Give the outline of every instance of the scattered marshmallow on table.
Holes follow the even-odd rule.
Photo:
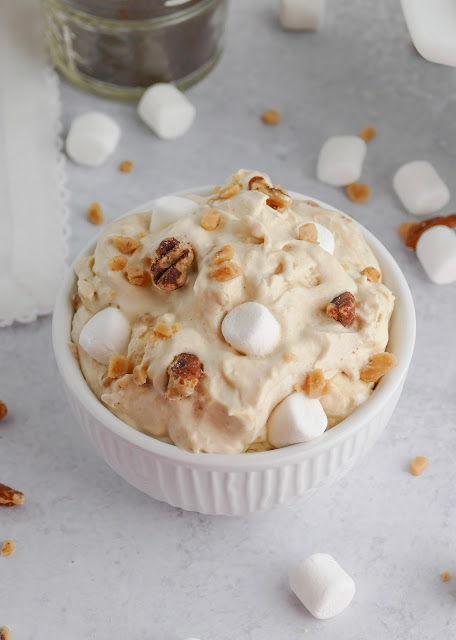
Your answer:
[[[94,315],[86,324],[82,330],[79,339],[80,346],[93,358],[102,364],[107,364],[111,356],[117,354],[123,355],[126,353],[131,333],[131,329],[128,321],[119,309],[113,307],[109,307]]]
[[[148,88],[143,95],[138,105],[138,113],[140,117],[154,132],[159,137],[163,139],[175,139],[185,134],[192,124],[196,114],[196,109],[181,91],[179,91],[173,84],[157,83]]]
[[[154,232],[165,228],[185,215],[193,213],[198,209],[198,204],[187,198],[175,196],[164,196],[154,201],[152,209],[152,213],[150,225],[150,231]]]
[[[119,141],[121,133],[120,127],[111,117],[99,112],[88,112],[74,118],[70,126],[69,132],[66,139],[66,150],[69,157],[76,163],[90,167],[95,167],[103,164],[106,160],[115,150]]]
[[[239,305],[230,311],[223,320],[221,330],[226,341],[237,350],[244,354],[258,356],[265,356],[271,352],[277,345],[280,339],[281,331],[280,325],[268,309],[262,304],[255,302],[247,302]]]
[[[323,553],[317,553],[310,556],[298,566],[290,578],[290,586],[293,591],[313,616],[320,619],[328,619],[340,613],[349,605],[355,594],[355,584],[351,577],[345,572],[331,555]]]
[[[280,448],[312,440],[323,434],[327,427],[328,422],[327,417],[319,400],[310,398],[306,393],[298,391],[292,393],[276,406],[269,418],[267,425],[269,442],[275,447]]]
[[[439,210],[447,204],[450,198],[450,193],[447,187],[434,168],[428,161],[414,161],[403,165],[399,168],[394,177],[393,182],[394,189],[404,208],[413,215],[420,216],[429,214]]]
[[[345,186],[360,179],[367,148],[366,143],[358,136],[335,136],[328,139],[321,148],[318,160],[317,171],[317,176],[320,181],[327,183],[333,186]]]
[[[324,17],[325,7],[325,0],[280,0],[280,18],[282,25],[285,29],[301,31],[302,30],[316,30],[320,27]]]
[[[417,256],[428,276],[435,284],[447,284],[456,281],[456,234],[454,230],[446,226],[437,225],[424,232],[419,239],[416,248],[416,252]]]

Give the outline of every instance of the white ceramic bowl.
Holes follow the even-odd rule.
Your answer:
[[[371,398],[350,416],[314,441],[272,451],[235,455],[190,453],[137,431],[113,415],[97,398],[90,389],[68,347],[73,310],[70,300],[77,287],[73,267],[66,275],[56,303],[53,320],[53,342],[56,359],[70,403],[81,425],[99,453],[111,467],[129,483],[153,497],[176,507],[208,514],[239,515],[268,509],[310,497],[320,488],[329,485],[344,475],[375,442],[389,421],[400,396],[412,356],[415,339],[415,314],[412,296],[403,274],[392,256],[374,236],[360,225],[363,235],[379,260],[385,283],[397,297],[391,325],[389,348],[398,358],[399,364],[381,380]],[[208,187],[179,193],[210,193]],[[82,254],[93,252],[96,239],[83,250]],[[150,202],[138,208],[134,212],[150,210]],[[309,199],[305,195],[292,193],[294,199]],[[319,203],[324,207],[334,209],[324,203]]]

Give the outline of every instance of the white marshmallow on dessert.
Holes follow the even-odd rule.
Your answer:
[[[221,330],[226,341],[238,351],[244,354],[258,356],[265,356],[271,352],[277,345],[280,339],[281,331],[280,325],[269,310],[262,304],[255,302],[247,302],[239,305],[230,311],[225,317],[222,323]]]
[[[323,434],[327,427],[328,423],[327,417],[319,400],[311,398],[301,391],[292,393],[276,406],[269,418],[267,425],[269,442],[275,447],[279,448],[312,440]]]
[[[325,0],[280,0],[280,7],[279,12],[282,25],[285,29],[298,31],[311,30],[317,30],[321,25],[323,21],[325,9]]]
[[[355,584],[352,578],[345,572],[331,555],[322,553],[317,553],[310,556],[299,565],[290,577],[290,586],[293,591],[313,616],[319,619],[328,619],[340,613],[349,605],[355,594]]]
[[[100,112],[88,112],[74,118],[71,124],[66,140],[66,150],[69,157],[78,164],[90,167],[95,167],[103,164],[116,148],[120,138],[121,132],[120,128],[112,118]]]
[[[431,164],[426,161],[414,161],[402,165],[395,174],[393,181],[394,190],[406,210],[414,215],[419,216],[426,215],[437,211],[446,205],[450,198],[450,193],[448,188]]]
[[[174,85],[165,83],[157,83],[148,88],[144,93],[138,105],[138,113],[140,117],[154,132],[159,137],[163,139],[175,139],[185,134],[192,124],[196,114],[196,109],[190,102],[182,92],[177,89]]]
[[[436,284],[447,284],[456,281],[456,234],[454,230],[446,226],[439,225],[430,228],[422,234],[417,243],[416,252],[418,258],[429,278]]]
[[[333,233],[326,227],[316,222],[311,221],[311,225],[313,223],[317,230],[317,237],[319,246],[330,254],[334,254],[335,246],[335,241]],[[296,230],[297,237],[299,238],[299,233],[300,229],[306,222],[302,222],[297,225]]]
[[[93,358],[101,364],[107,364],[111,356],[118,354],[123,355],[126,353],[131,333],[131,328],[129,322],[119,309],[112,307],[108,307],[94,315],[84,326],[80,334],[79,341],[80,346]]]
[[[366,143],[358,136],[335,136],[328,139],[321,148],[318,160],[317,171],[317,176],[319,180],[333,186],[345,186],[360,179],[367,148]]]
[[[193,213],[198,209],[198,205],[190,199],[176,196],[165,196],[154,200],[150,225],[150,232],[155,232],[165,228],[185,215]]]

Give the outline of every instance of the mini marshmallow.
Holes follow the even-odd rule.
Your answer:
[[[80,346],[93,358],[102,364],[108,364],[109,359],[112,355],[119,354],[125,354],[129,343],[131,331],[130,325],[128,321],[119,309],[113,307],[109,307],[94,315],[86,324],[82,330],[79,339]]]
[[[193,122],[196,114],[196,109],[185,96],[174,85],[163,83],[158,83],[148,88],[143,95],[138,105],[138,113],[140,117],[154,132],[159,137],[163,139],[174,139],[180,137],[189,129]]]
[[[282,25],[285,29],[298,31],[305,30],[316,30],[320,27],[323,20],[325,9],[325,0],[280,0],[280,18]]]
[[[449,189],[437,173],[433,166],[428,161],[414,161],[401,166],[394,176],[393,183],[394,189],[404,208],[413,215],[420,216],[429,214],[439,210],[447,204],[450,198],[450,194]]]
[[[274,447],[279,448],[312,440],[323,434],[327,427],[328,422],[327,417],[319,400],[311,398],[301,391],[297,391],[290,394],[274,409],[267,423],[269,441]]]
[[[150,225],[150,232],[155,232],[165,228],[185,215],[194,213],[198,208],[198,204],[184,197],[170,196],[165,196],[154,201],[153,206],[152,215]]]
[[[447,284],[456,281],[456,232],[447,226],[438,225],[430,228],[422,234],[418,241],[416,248],[416,252],[417,256],[428,276],[435,284]]]
[[[73,118],[66,141],[66,150],[69,157],[78,164],[90,167],[95,167],[103,164],[108,157],[113,153],[116,148],[120,138],[121,132],[120,128],[112,118],[100,112],[89,112]]]
[[[335,240],[333,235],[331,231],[326,227],[318,223],[311,221],[310,223],[315,225],[317,232],[319,246],[330,254],[333,255],[335,248]],[[302,222],[297,225],[296,230],[297,237],[299,238],[299,231],[302,225],[307,223],[306,222]]]
[[[351,577],[345,572],[331,555],[322,553],[317,553],[310,556],[298,566],[290,578],[290,586],[293,591],[313,616],[319,619],[328,619],[340,613],[349,605],[355,594],[355,584]]]
[[[280,325],[268,309],[262,304],[255,302],[247,302],[237,306],[226,315],[222,323],[221,329],[225,340],[241,353],[249,355],[260,356],[264,356],[270,353],[277,345],[280,339],[281,331]]]
[[[319,155],[317,169],[317,176],[320,181],[327,183],[333,186],[345,186],[360,179],[367,148],[366,143],[358,136],[335,136],[328,139],[322,147]]]

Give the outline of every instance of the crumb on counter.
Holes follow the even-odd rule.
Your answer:
[[[8,411],[6,404],[4,402],[0,401],[0,420],[4,418],[7,415]]]
[[[274,109],[269,109],[265,111],[264,111],[261,117],[263,122],[268,125],[273,126],[279,124],[281,120],[281,114],[278,110]]]
[[[131,173],[133,169],[133,162],[126,160],[128,161],[123,161],[119,166],[119,170],[123,173]]]
[[[364,141],[364,142],[368,143],[374,139],[376,137],[377,133],[376,129],[373,126],[369,125],[365,125],[360,134],[360,136]]]
[[[98,202],[93,202],[89,207],[87,213],[87,217],[89,222],[94,225],[101,225],[104,221],[104,215],[103,210],[101,206]]]
[[[430,462],[428,458],[423,456],[416,456],[410,463],[409,467],[411,475],[417,476],[421,475],[428,467]]]
[[[441,577],[442,582],[447,582],[450,580],[451,576],[450,572],[446,571],[442,573],[441,573],[440,577]]]
[[[10,539],[3,542],[0,552],[0,555],[4,557],[12,555],[14,551],[16,545],[15,541]]]
[[[354,182],[346,186],[345,190],[346,194],[351,201],[357,203],[362,203],[367,202],[370,196],[370,187],[366,184]]]

